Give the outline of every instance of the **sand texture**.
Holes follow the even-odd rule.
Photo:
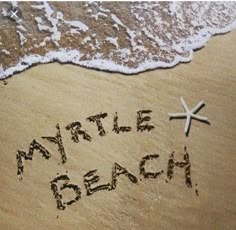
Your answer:
[[[235,153],[236,127],[236,31],[227,34],[212,38],[205,48],[195,53],[193,61],[187,64],[181,64],[171,69],[157,70],[131,76],[91,70],[68,64],[62,65],[55,63],[36,66],[0,83],[0,230],[53,229],[125,229],[149,230],[162,229],[236,229],[236,196],[235,173],[236,157]],[[168,112],[183,112],[180,96],[184,98],[188,106],[192,109],[199,101],[204,100],[206,105],[197,114],[209,118],[210,125],[192,119],[189,137],[184,136],[185,119],[169,121]],[[137,130],[137,111],[145,110],[142,116],[150,116],[150,130]],[[19,180],[22,170],[17,176],[17,163],[16,156],[18,150],[25,151],[27,160],[23,160],[24,166],[23,180]],[[59,194],[53,193],[57,187],[64,201],[69,203],[64,210],[58,210],[55,197]],[[87,191],[92,174],[100,177],[99,181],[91,185],[92,188],[102,184],[104,190],[98,191],[91,189],[87,196]],[[116,111],[118,116],[118,126],[131,126],[118,133],[113,131],[113,121]],[[28,153],[30,145],[34,139],[40,144],[41,153],[35,149],[33,156]],[[79,135],[79,143],[76,137],[76,130],[71,128],[74,122],[81,122],[83,133]],[[104,117],[99,132],[93,115],[100,114]],[[50,182],[61,175],[70,180],[68,184],[63,180],[50,184]],[[52,143],[59,140],[64,149],[58,149],[58,143]],[[60,128],[60,136],[56,127],[58,123]],[[183,151],[186,145],[188,155]],[[78,200],[70,204],[76,196]],[[170,157],[174,150],[174,159]]]

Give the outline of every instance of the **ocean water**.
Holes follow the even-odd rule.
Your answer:
[[[212,35],[226,33],[236,28],[236,2],[8,2],[0,2],[0,79],[7,78],[15,73],[20,72],[35,64],[52,62],[71,63],[86,67],[129,74],[133,74],[152,69],[172,67],[179,63],[191,61],[194,50],[198,49],[204,46]]]

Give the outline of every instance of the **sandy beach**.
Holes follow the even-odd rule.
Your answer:
[[[236,158],[235,154],[236,124],[236,70],[235,66],[236,54],[236,31],[224,35],[213,37],[204,48],[194,53],[194,58],[190,63],[182,64],[169,69],[158,69],[131,76],[88,69],[73,65],[53,63],[35,66],[0,83],[0,163],[0,225],[3,230],[22,229],[126,229],[148,230],[154,229],[234,229],[236,225],[236,197],[235,172]],[[50,182],[60,175],[68,175],[70,184],[78,185],[81,193],[79,199],[62,210],[58,210]],[[190,132],[187,138],[184,132],[185,119],[169,119],[168,112],[184,112],[180,100],[182,95],[190,109],[203,99],[206,105],[197,114],[209,118],[210,125],[192,119]],[[97,169],[95,173],[101,179],[90,187],[95,187],[100,184],[111,183],[115,164],[122,166],[123,174],[117,176],[116,186],[109,190],[98,191],[88,196],[84,181],[86,172]],[[18,179],[16,155],[18,150],[23,150],[28,153],[30,144],[34,139],[50,152],[51,156],[46,160],[36,149],[32,160],[24,160],[23,180]],[[185,146],[189,155],[192,187],[188,187],[185,180],[186,167],[175,165],[172,178],[168,177],[168,163],[174,150],[174,160],[184,162]],[[86,140],[80,134],[78,144],[73,140],[71,131],[67,126],[76,121],[80,122],[82,129],[90,136],[91,140]],[[149,131],[145,130],[142,132],[137,130],[137,112],[143,110],[147,112],[142,115],[152,118],[147,123],[155,127]],[[66,162],[62,163],[61,154],[58,150],[58,145],[42,137],[55,137],[58,131],[56,124],[59,124],[62,141],[67,158]],[[154,178],[145,178],[140,169],[140,163],[145,155],[156,155],[155,159],[146,161],[146,171],[161,173]],[[101,113],[107,114],[101,120],[104,132],[100,135],[95,121],[90,121],[85,119]],[[117,111],[119,126],[129,126],[132,130],[117,133],[113,131],[114,125],[113,120]],[[74,190],[67,188],[60,192],[64,201],[74,200],[75,195]],[[131,174],[136,178],[136,183],[130,179]]]

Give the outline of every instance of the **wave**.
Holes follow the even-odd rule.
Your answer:
[[[127,74],[134,74],[152,69],[173,67],[179,63],[191,61],[194,50],[204,47],[211,36],[228,32],[236,28],[236,2],[102,2],[26,2],[12,3],[1,2],[0,7],[2,13],[0,17],[0,79],[7,78],[15,73],[20,72],[36,64],[54,62],[71,63],[86,67]]]

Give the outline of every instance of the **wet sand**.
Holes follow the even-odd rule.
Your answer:
[[[212,38],[205,48],[195,53],[191,63],[179,65],[171,69],[154,70],[137,75],[129,76],[87,69],[68,64],[62,65],[55,63],[36,66],[0,83],[0,176],[0,221],[1,229],[212,229],[234,229],[236,222],[235,150],[236,128],[236,70],[235,66],[236,54],[236,31]],[[69,205],[63,210],[58,209],[50,182],[61,175],[67,175],[70,179],[69,184],[79,185],[78,200]],[[168,112],[183,112],[180,96],[184,98],[188,106],[192,109],[199,101],[204,100],[206,105],[197,114],[209,118],[210,125],[193,120],[188,138],[184,133],[185,119],[169,121]],[[23,179],[18,180],[16,155],[18,150],[23,150],[28,154],[30,144],[34,139],[51,153],[48,159],[36,150],[31,160],[25,160]],[[137,113],[140,109],[147,111],[142,116],[150,116],[148,123],[155,127],[149,130],[137,131]],[[79,142],[72,138],[71,129],[65,127],[76,121],[80,122],[83,131],[87,133],[91,139],[79,135]],[[100,176],[100,181],[91,185],[93,188],[103,183],[105,189],[87,194],[88,184],[84,183],[93,173]],[[67,158],[63,164],[62,150],[58,151],[58,144],[42,137],[55,137],[58,133],[57,124],[59,124],[61,141]],[[145,172],[160,172],[160,175],[149,174],[154,178],[145,178],[140,165],[145,155],[156,155],[145,162]],[[95,121],[87,118],[100,113],[107,113],[101,120],[104,132],[99,132]],[[124,132],[113,132],[113,119],[117,111],[118,125],[132,127]],[[73,200],[77,194],[67,187],[61,192],[64,202]],[[174,160],[173,177],[170,177],[171,155],[174,150]],[[190,172],[191,186],[184,180],[186,171]],[[189,161],[184,160],[184,145],[187,149]],[[86,173],[97,168],[97,172]]]

